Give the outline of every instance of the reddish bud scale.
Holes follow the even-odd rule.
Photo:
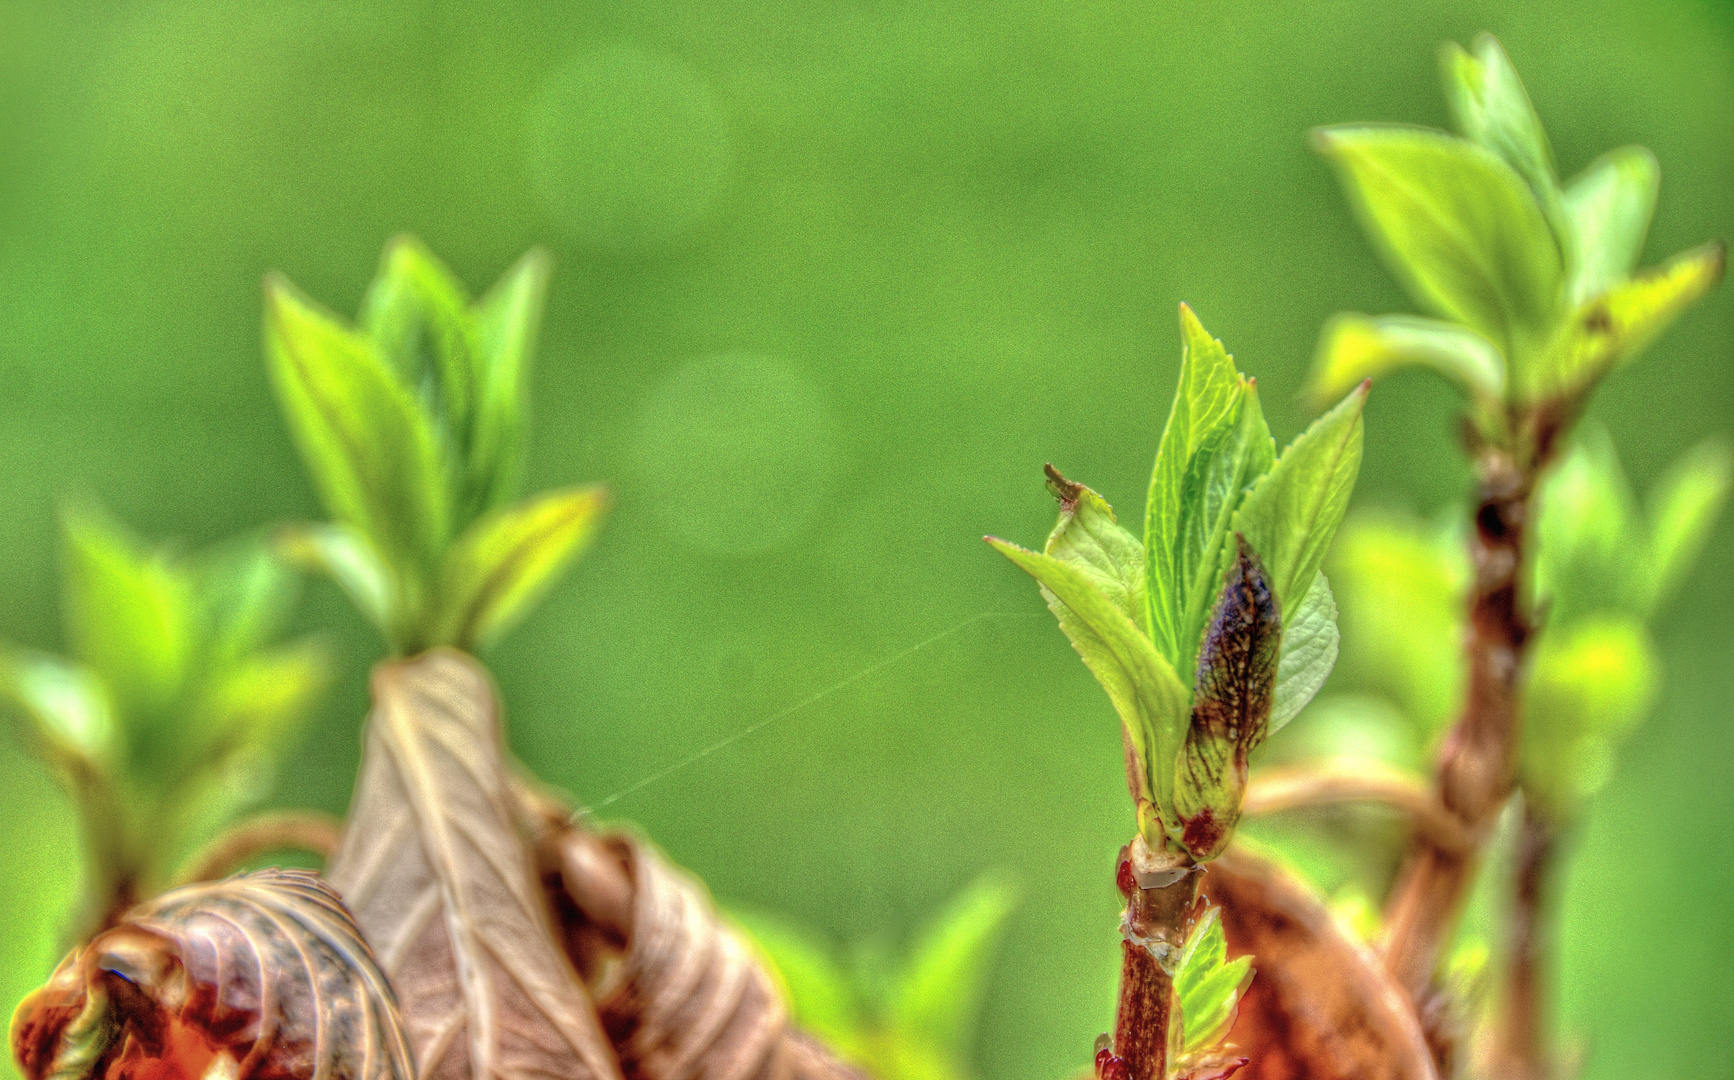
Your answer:
[[[1126,1062],[1110,1049],[1105,1048],[1097,1052],[1096,1059],[1096,1075],[1099,1080],[1129,1080],[1129,1072]]]

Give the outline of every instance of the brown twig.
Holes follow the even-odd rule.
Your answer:
[[[1547,1042],[1547,968],[1551,951],[1552,879],[1559,837],[1554,825],[1527,802],[1518,838],[1512,900],[1508,914],[1507,971],[1494,1048],[1494,1075],[1503,1080],[1545,1080],[1553,1075],[1553,1058]]]
[[[1112,1046],[1099,1054],[1097,1068],[1100,1080],[1163,1080],[1167,1073],[1173,991],[1172,970],[1189,935],[1196,912],[1200,873],[1188,857],[1154,854],[1140,835],[1122,850],[1117,867],[1117,884],[1128,902],[1122,921],[1123,952],[1120,991]]]
[[[341,840],[342,823],[333,816],[315,811],[289,810],[263,813],[245,820],[216,837],[189,859],[179,878],[182,884],[220,879],[240,869],[249,861],[267,853],[289,850],[299,850],[327,859]]]
[[[1415,836],[1386,907],[1384,953],[1387,968],[1419,1007],[1427,1002],[1441,949],[1455,925],[1474,870],[1476,854],[1513,789],[1521,731],[1519,680],[1533,627],[1521,596],[1526,538],[1536,477],[1551,454],[1552,435],[1547,430],[1533,437],[1522,465],[1504,449],[1484,448],[1478,456],[1479,492],[1471,544],[1475,576],[1470,606],[1467,651],[1469,671],[1465,708],[1442,748],[1435,775],[1438,800],[1474,841],[1471,850],[1449,850],[1422,833]]]
[[[1243,806],[1244,817],[1257,817],[1295,809],[1358,802],[1380,803],[1402,812],[1420,834],[1441,850],[1467,854],[1474,840],[1456,815],[1449,813],[1425,784],[1408,774],[1378,761],[1342,758],[1315,763],[1271,768],[1252,775]]]

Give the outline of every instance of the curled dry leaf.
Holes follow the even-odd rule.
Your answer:
[[[421,1078],[441,1080],[618,1080],[619,1068],[585,989],[555,941],[529,849],[514,826],[503,768],[498,710],[492,684],[477,662],[461,653],[443,649],[376,667],[362,770],[343,842],[328,871],[396,989]]]
[[[598,984],[598,1008],[629,1080],[863,1080],[860,1073],[838,1061],[822,1044],[792,1027],[779,988],[743,937],[720,918],[702,884],[674,866],[648,844],[623,833],[600,835],[570,821],[562,809],[536,794],[524,792],[526,816],[537,837],[545,879],[574,962]]]
[[[36,1080],[413,1080],[414,1070],[391,989],[336,894],[309,871],[266,870],[213,883],[184,887],[135,909],[122,922],[68,955],[48,983],[22,1002],[12,1024],[12,1048],[25,1077]]]
[[[1246,1080],[1436,1080],[1435,1068],[1421,1029],[1404,994],[1369,950],[1347,937],[1314,894],[1268,861],[1233,848],[1209,866],[1201,888],[1209,901],[1220,906],[1230,956],[1253,954],[1259,971],[1244,996],[1230,1039],[1252,1062],[1240,1076]]]

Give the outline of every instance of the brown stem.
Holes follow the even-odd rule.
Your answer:
[[[236,871],[249,861],[267,853],[298,849],[327,859],[341,840],[342,823],[332,816],[318,812],[289,810],[259,814],[242,822],[216,837],[190,859],[180,876],[181,884],[216,880]]]
[[[1274,767],[1254,774],[1248,785],[1242,811],[1243,817],[1257,817],[1299,808],[1355,802],[1371,802],[1386,805],[1406,815],[1418,832],[1436,846],[1452,852],[1469,852],[1473,840],[1458,817],[1445,809],[1428,787],[1411,775],[1377,761],[1344,758],[1302,765]]]
[[[1098,1056],[1098,1073],[1103,1080],[1163,1080],[1167,1072],[1173,995],[1172,970],[1190,932],[1197,907],[1200,872],[1185,856],[1156,855],[1140,836],[1122,850],[1117,869],[1117,883],[1128,900],[1122,923],[1123,963],[1113,1045]]]
[[[1518,838],[1512,902],[1508,914],[1508,965],[1495,1045],[1496,1076],[1503,1080],[1545,1080],[1553,1074],[1552,1057],[1547,1042],[1547,1004],[1546,981],[1552,942],[1549,934],[1552,895],[1551,880],[1559,836],[1551,822],[1527,804]]]
[[[1437,767],[1436,786],[1440,803],[1457,818],[1479,849],[1512,790],[1520,741],[1519,677],[1532,628],[1521,594],[1526,535],[1535,478],[1546,455],[1536,454],[1520,467],[1507,452],[1486,449],[1477,460],[1480,486],[1472,545],[1475,578],[1470,607],[1467,648],[1469,673],[1464,711],[1444,742]],[[1475,851],[1452,851],[1417,833],[1386,907],[1384,954],[1387,967],[1417,1005],[1426,1005],[1440,952],[1456,923],[1475,865]]]

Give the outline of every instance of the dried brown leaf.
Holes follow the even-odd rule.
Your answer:
[[[811,1036],[792,1028],[778,987],[743,936],[719,917],[702,883],[671,864],[650,845],[622,832],[603,836],[570,822],[560,808],[530,793],[525,800],[530,827],[538,835],[545,880],[575,962],[599,982],[598,1008],[629,1080],[864,1080],[860,1073],[841,1062]]]
[[[68,955],[47,984],[24,1001],[13,1020],[12,1041],[15,1056],[28,1080],[124,1080],[412,1080],[414,1072],[392,991],[335,893],[309,871],[265,870],[215,883],[187,886],[132,910],[124,921]]]
[[[514,827],[504,774],[497,700],[487,675],[471,657],[444,649],[376,667],[363,766],[343,843],[330,864],[329,873],[395,986],[421,1078],[444,1080],[617,1080],[620,1071],[587,993],[554,940],[530,851]]]
[[[1402,989],[1387,974],[1372,952],[1346,936],[1313,893],[1272,864],[1233,848],[1209,866],[1201,889],[1210,902],[1220,906],[1230,956],[1253,954],[1259,971],[1244,996],[1230,1039],[1252,1062],[1239,1078],[1250,1080],[1438,1080],[1421,1028]]]

